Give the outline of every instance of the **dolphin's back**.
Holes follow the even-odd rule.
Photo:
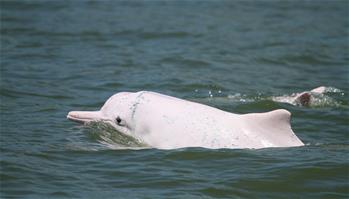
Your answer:
[[[152,92],[144,91],[136,94],[141,96],[138,107],[136,111],[135,118],[142,117],[142,124],[138,125],[142,130],[147,129],[147,132],[153,133],[143,133],[144,140],[159,148],[177,148],[187,146],[192,146],[214,148],[253,148],[276,147],[301,146],[304,144],[295,136],[290,125],[290,112],[281,109],[265,113],[255,113],[239,115],[223,111],[213,107]],[[159,117],[152,117],[151,115],[156,115]]]

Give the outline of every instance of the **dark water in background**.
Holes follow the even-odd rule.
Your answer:
[[[349,57],[348,53],[349,9],[348,1],[264,1],[260,2],[220,1],[123,1],[2,1],[0,2],[1,24],[1,79],[0,96],[1,117],[0,198],[7,198],[243,198],[349,198],[349,141],[348,130],[349,122],[348,105]],[[306,143],[306,147],[256,150],[213,150],[197,148],[164,151],[155,149],[123,150],[117,149],[121,136],[111,130],[97,127],[84,128],[66,120],[66,113],[71,110],[94,110],[99,108],[109,96],[120,91],[134,91],[150,90],[201,102],[233,113],[244,113],[268,111],[283,107],[292,113],[292,126],[297,135]],[[322,85],[341,90],[325,94],[333,101],[310,107],[299,107],[271,101],[270,97],[308,90]]]

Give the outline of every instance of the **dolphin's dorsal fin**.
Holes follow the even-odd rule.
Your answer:
[[[304,145],[297,137],[291,129],[290,120],[291,113],[288,110],[281,109],[276,110],[264,113],[254,113],[242,115],[245,121],[245,125],[246,133],[253,136],[255,141],[259,143],[263,147],[268,147],[291,146],[302,146]]]

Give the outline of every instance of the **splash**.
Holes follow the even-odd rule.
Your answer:
[[[341,90],[333,87],[318,87],[320,88],[313,89],[313,90],[300,93],[292,93],[291,95],[275,96],[271,97],[271,100],[276,102],[287,103],[296,106],[302,106],[305,104],[300,103],[299,98],[302,94],[306,93],[309,94],[310,98],[310,102],[305,106],[312,107],[339,107],[341,104],[339,100],[335,99],[341,96],[344,96],[344,91]]]
[[[87,126],[89,127],[88,128],[89,136],[92,140],[96,140],[97,141],[108,148],[113,149],[137,149],[148,148],[149,146],[145,144],[141,141],[131,136],[126,135],[121,133],[117,131],[111,126],[108,124],[100,122],[93,122]]]
[[[298,93],[286,94],[278,96],[269,96],[259,93],[255,95],[249,95],[240,93],[236,93],[225,95],[220,91],[218,92],[214,92],[210,90],[208,93],[208,97],[191,99],[192,100],[201,103],[212,105],[219,104],[223,105],[240,104],[244,104],[255,103],[263,101],[271,101],[281,103],[285,103],[290,104],[296,106],[303,106],[297,99],[298,96],[303,93]],[[344,91],[334,87],[320,87],[311,91],[305,91],[309,92],[311,99],[311,103],[307,104],[307,107],[313,108],[320,107],[336,107],[343,106],[346,104]]]

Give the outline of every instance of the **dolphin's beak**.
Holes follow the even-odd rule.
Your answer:
[[[72,111],[68,113],[67,118],[68,119],[76,122],[85,124],[90,122],[93,121],[97,121],[102,119],[100,111]]]

